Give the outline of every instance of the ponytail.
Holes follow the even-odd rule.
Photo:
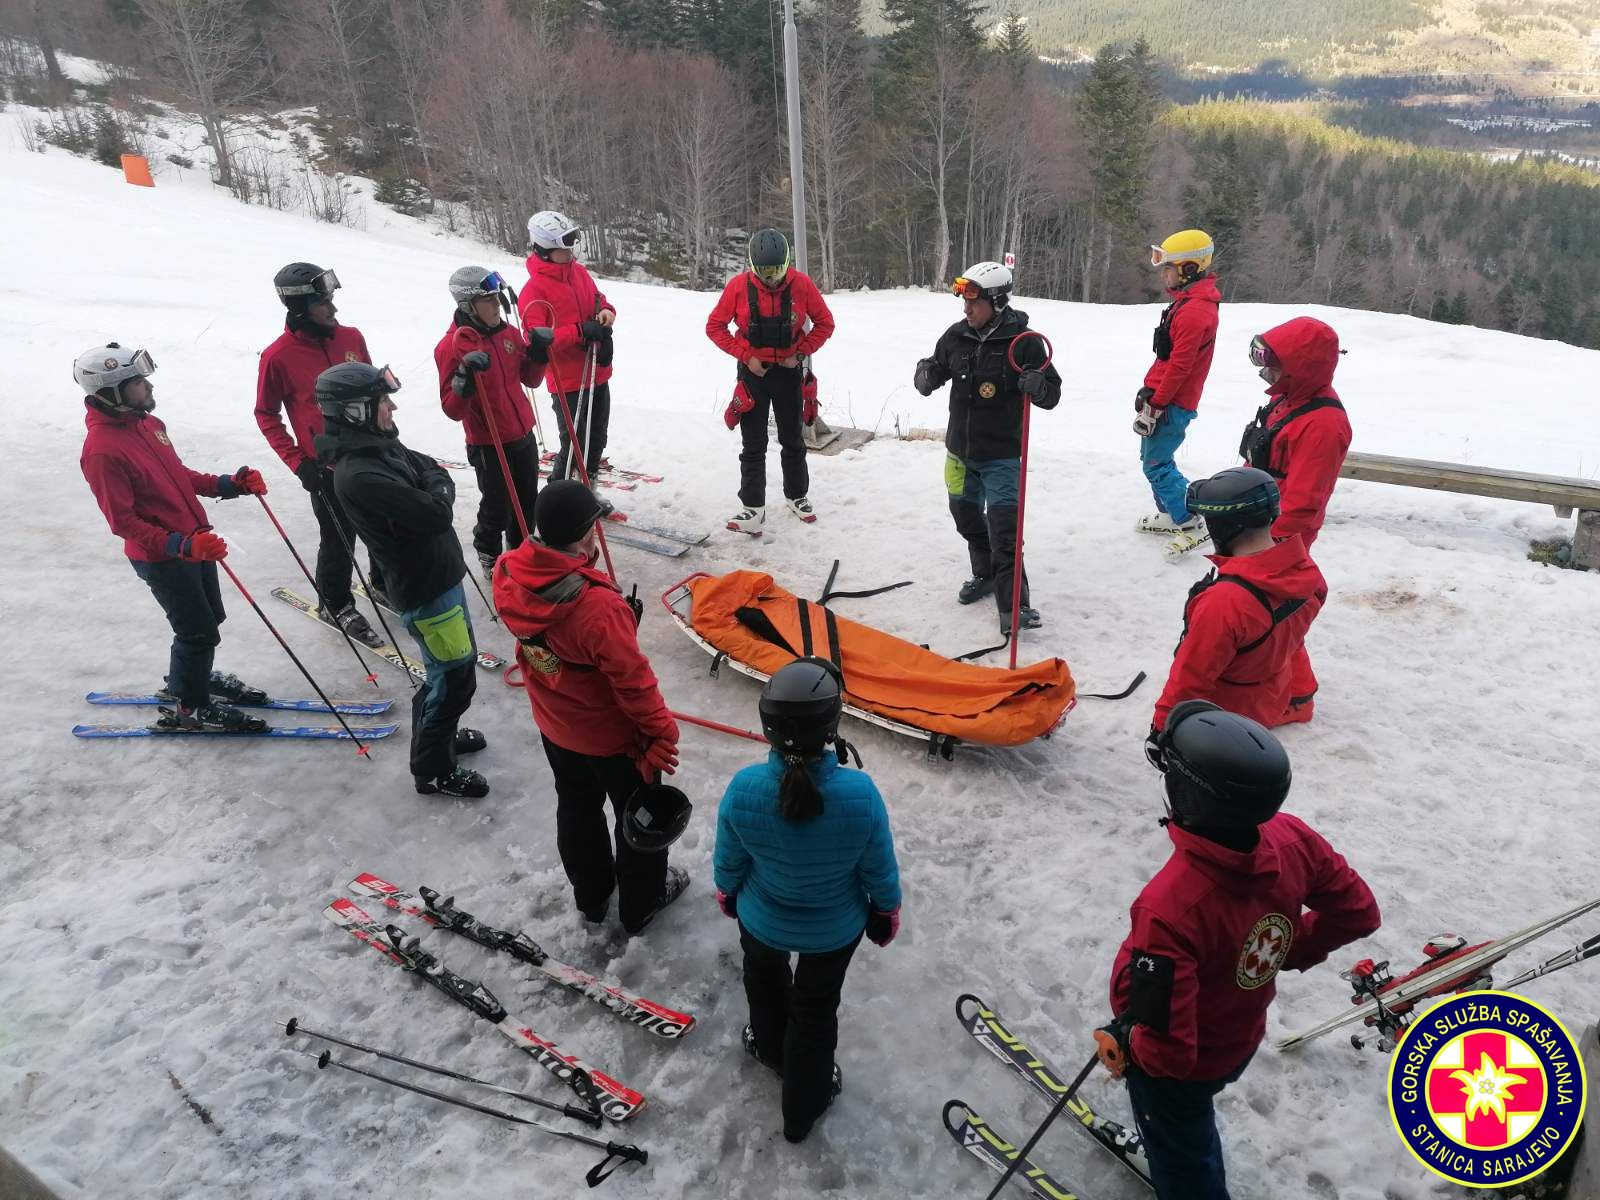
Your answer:
[[[806,760],[798,755],[785,755],[784,760],[786,767],[779,789],[778,809],[781,816],[787,820],[802,823],[820,815],[823,809],[823,797],[807,769]]]

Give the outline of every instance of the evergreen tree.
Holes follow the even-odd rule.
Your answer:
[[[1151,92],[1144,62],[1108,44],[1098,52],[1078,97],[1078,111],[1087,136],[1099,212],[1123,242],[1143,239],[1144,205],[1149,169],[1155,145],[1155,123],[1160,92]]]
[[[995,41],[996,53],[1014,83],[1021,81],[1030,65],[1036,61],[1036,55],[1028,32],[1027,21],[1016,1],[1012,0],[1001,23]]]

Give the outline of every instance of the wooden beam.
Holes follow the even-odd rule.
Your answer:
[[[1341,473],[1342,477],[1465,494],[1544,504],[1557,509],[1600,510],[1600,482],[1573,477],[1554,476],[1357,452],[1347,454]]]

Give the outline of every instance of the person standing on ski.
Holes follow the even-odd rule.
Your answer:
[[[527,337],[503,321],[501,302],[505,282],[499,274],[474,265],[453,272],[448,286],[456,307],[451,326],[434,349],[444,413],[464,425],[467,455],[477,477],[480,499],[473,534],[474,549],[486,580],[491,579],[493,566],[499,554],[520,544],[523,537],[501,465],[502,452],[523,519],[531,519],[539,481],[539,450],[534,412],[525,388],[536,388],[543,378],[550,348],[550,330],[534,327]]]
[[[548,353],[550,367],[548,377],[561,447],[551,478],[577,477],[568,420],[574,423],[588,477],[592,482],[599,471],[608,441],[615,309],[574,254],[582,233],[576,224],[560,212],[549,210],[532,214],[527,223],[530,252],[525,262],[530,276],[517,301],[523,329],[550,328],[554,337]],[[588,372],[590,351],[594,351],[593,374]]]
[[[1185,700],[1173,709],[1162,731],[1147,744],[1147,755],[1164,774],[1167,831],[1174,853],[1131,906],[1132,929],[1117,953],[1110,983],[1112,1022],[1094,1033],[1100,1059],[1113,1078],[1124,1079],[1159,1200],[1227,1200],[1228,1192],[1212,1099],[1241,1076],[1264,1036],[1267,1014],[1280,970],[1306,970],[1380,927],[1379,907],[1368,885],[1324,839],[1301,820],[1280,810],[1292,783],[1289,759],[1277,738],[1257,723],[1202,700]]]
[[[1337,333],[1325,323],[1312,317],[1297,317],[1252,339],[1249,355],[1268,387],[1269,402],[1261,407],[1241,438],[1240,453],[1247,465],[1266,471],[1279,482],[1282,509],[1271,529],[1275,539],[1300,535],[1308,555],[1322,526],[1353,435],[1348,416],[1332,384],[1340,352]],[[1318,682],[1303,645],[1291,670],[1291,693],[1301,720],[1311,719]]]
[[[840,995],[849,963],[863,935],[881,948],[893,941],[899,931],[901,899],[899,873],[886,806],[869,775],[843,766],[845,747],[836,735],[844,701],[838,670],[824,658],[799,658],[774,673],[764,687],[759,704],[762,730],[772,747],[765,762],[742,769],[730,782],[719,806],[713,864],[717,903],[724,915],[739,922],[750,1023],[742,1030],[745,1052],[781,1075],[783,1132],[788,1142],[802,1142],[842,1088],[842,1075],[835,1061]]]
[[[454,483],[433,459],[406,448],[398,439],[392,396],[401,386],[391,370],[358,362],[331,367],[319,376],[314,389],[326,426],[314,444],[319,458],[332,468],[332,492],[387,579],[390,604],[414,638],[426,672],[426,683],[413,691],[410,765],[417,794],[479,799],[490,792],[485,777],[458,764],[457,757],[483,750],[488,743],[480,731],[458,726],[472,701],[476,685],[476,645],[463,587],[466,567],[453,523]]]
[[[808,497],[809,477],[803,429],[817,418],[815,398],[807,399],[807,359],[824,345],[834,330],[834,318],[810,276],[791,267],[789,240],[775,228],[757,230],[748,243],[748,269],[729,280],[706,322],[706,334],[717,347],[737,360],[735,397],[724,416],[730,427],[737,423],[741,436],[739,501],[743,507],[727,522],[727,529],[759,537],[765,524],[767,427],[769,408],[777,426],[785,500],[788,510],[803,523],[814,523],[817,515]]]
[[[1151,730],[1162,730],[1173,706],[1183,699],[1205,699],[1269,727],[1311,719],[1312,698],[1293,694],[1294,663],[1304,655],[1305,636],[1327,597],[1327,584],[1296,533],[1275,542],[1271,531],[1280,509],[1278,485],[1265,471],[1237,466],[1188,485],[1187,510],[1205,519],[1216,553],[1209,555],[1215,569],[1192,588],[1184,608],[1183,629],[1166,684],[1155,706]]]
[[[637,790],[677,766],[679,729],[660,693],[653,671],[638,645],[639,601],[624,598],[615,582],[595,564],[600,553],[596,522],[612,509],[578,480],[552,480],[540,493],[535,508],[536,536],[499,559],[493,577],[494,604],[508,630],[519,639],[521,668],[533,715],[555,781],[557,848],[580,914],[593,925],[605,921],[613,889],[618,892],[618,916],[628,936],[639,934],[688,887],[688,873],[668,864],[667,853],[636,850],[621,832],[625,806]],[[608,798],[614,815],[608,822],[605,811]]]
[[[932,356],[917,362],[913,386],[925,397],[948,381],[952,383],[946,437],[945,482],[954,525],[967,543],[972,576],[958,589],[958,602],[970,605],[991,594],[995,595],[1002,634],[1009,637],[1021,475],[1022,404],[1031,403],[1045,410],[1056,408],[1061,396],[1061,376],[1046,360],[1045,345],[1037,336],[1020,340],[1016,355],[1020,370],[1012,368],[1009,357],[1012,344],[1029,328],[1027,314],[1010,306],[1013,273],[1000,263],[980,262],[955,279],[951,291],[963,300],[964,316],[940,335]],[[1024,572],[1019,623],[1023,629],[1038,628],[1042,617],[1032,605]]]
[[[1159,269],[1163,285],[1171,299],[1152,338],[1155,358],[1136,397],[1134,430],[1140,437],[1140,457],[1158,512],[1138,519],[1137,530],[1169,537],[1169,555],[1176,556],[1201,545],[1205,535],[1200,519],[1188,511],[1185,501],[1187,482],[1174,460],[1197,410],[1213,357],[1221,296],[1210,270],[1214,253],[1212,238],[1201,230],[1187,229],[1150,248],[1152,265]]]
[[[299,261],[282,268],[274,278],[275,291],[287,310],[285,329],[260,355],[255,416],[264,437],[309,495],[320,532],[315,574],[319,617],[371,646],[382,642],[355,605],[351,586],[354,536],[331,488],[331,468],[318,460],[313,442],[324,428],[315,393],[316,380],[322,372],[339,363],[368,363],[372,360],[360,330],[339,323],[332,293],[341,285],[335,272]],[[373,590],[383,593],[381,572],[375,564],[368,577]]]
[[[72,375],[84,394],[86,433],[79,466],[112,532],[124,539],[124,550],[135,573],[147,584],[174,631],[164,692],[176,702],[172,710],[163,709],[157,727],[247,733],[263,732],[267,723],[219,701],[261,701],[266,695],[212,669],[224,614],[216,564],[227,555],[226,542],[214,532],[197,496],[232,498],[245,494],[264,495],[268,488],[259,471],[245,466],[228,476],[197,472],[183,465],[160,419],[154,417],[153,360],[146,350],[130,351],[114,343],[84,351],[75,361]]]

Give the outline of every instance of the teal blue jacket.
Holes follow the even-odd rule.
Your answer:
[[[785,767],[779,755],[770,752],[766,762],[743,769],[730,782],[719,807],[713,878],[718,889],[735,897],[740,921],[756,938],[781,951],[823,954],[851,943],[864,929],[869,909],[888,912],[901,906],[899,877],[886,806],[867,773],[839,766],[830,754],[807,766],[824,799],[821,815],[804,823],[787,820],[778,813],[778,794]]]

